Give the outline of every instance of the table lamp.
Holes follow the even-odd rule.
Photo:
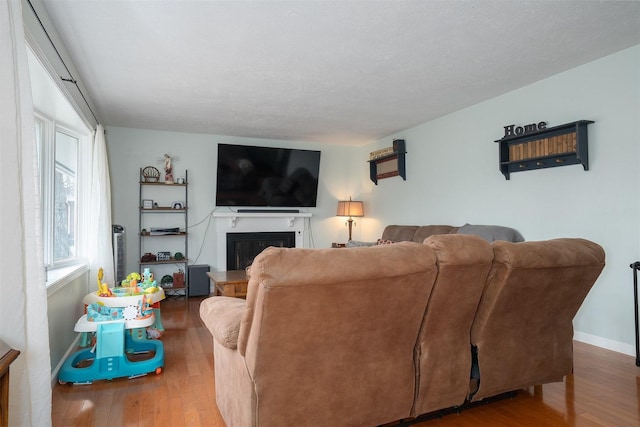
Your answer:
[[[348,224],[349,234],[348,241],[352,240],[352,227],[354,223],[353,217],[364,217],[363,201],[352,201],[351,198],[347,201],[338,201],[337,216],[349,217],[345,224]]]

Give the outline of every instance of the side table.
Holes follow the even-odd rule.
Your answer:
[[[213,295],[217,295],[241,298],[246,298],[248,282],[248,279],[245,270],[232,270],[228,271],[222,271],[208,272],[207,275],[213,283]]]
[[[8,416],[9,394],[9,369],[12,362],[17,358],[20,353],[19,351],[12,348],[4,342],[0,340],[0,426],[8,426]]]

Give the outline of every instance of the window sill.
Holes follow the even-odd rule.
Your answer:
[[[60,268],[52,269],[47,272],[47,279],[46,283],[47,291],[47,295],[51,295],[63,287],[68,283],[74,280],[83,274],[90,270],[87,263],[80,263],[82,264],[77,264]]]

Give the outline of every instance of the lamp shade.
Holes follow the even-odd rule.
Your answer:
[[[355,201],[349,200],[347,201],[338,201],[337,216],[352,217],[364,217],[363,201]]]

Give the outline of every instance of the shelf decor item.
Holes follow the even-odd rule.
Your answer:
[[[173,273],[173,283],[174,287],[184,287],[185,283],[184,282],[184,273],[180,268],[178,271]]]
[[[173,287],[173,277],[169,275],[164,275],[161,279],[161,286],[164,287]]]
[[[153,209],[154,205],[153,200],[149,199],[143,199],[142,202],[142,208],[145,209]]]
[[[174,183],[173,178],[173,172],[172,161],[171,157],[167,154],[164,154],[164,158],[165,164],[164,168],[165,172],[165,184],[172,184]]]
[[[146,253],[141,256],[141,262],[144,263],[153,262],[157,261],[156,255],[155,255],[151,253]]]
[[[142,182],[151,183],[158,182],[160,174],[158,169],[152,166],[148,166],[142,169]]]

